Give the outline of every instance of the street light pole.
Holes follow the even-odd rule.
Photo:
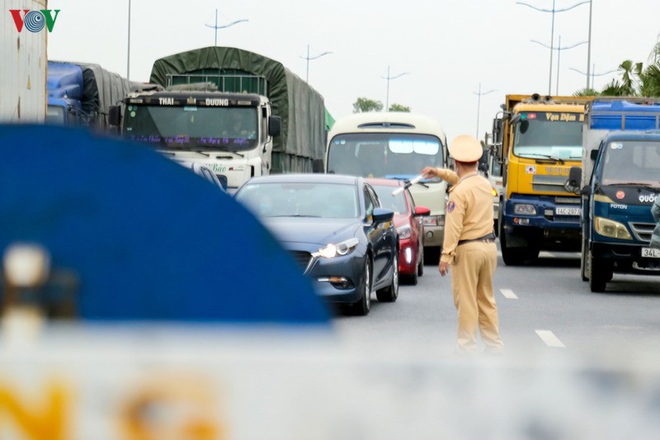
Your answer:
[[[309,61],[317,59],[329,54],[333,53],[329,51],[324,52],[312,57],[310,57],[310,47],[311,46],[307,45],[307,53],[306,57],[300,57],[306,60],[306,81],[308,84],[309,72]]]
[[[205,26],[213,28],[215,32],[214,45],[215,46],[217,46],[217,33],[218,29],[222,29],[230,27],[238,23],[244,22],[248,22],[248,20],[246,19],[239,19],[225,25],[220,26],[219,27],[217,23],[218,21],[218,9],[216,9],[215,12],[215,25],[205,25]]]
[[[551,10],[539,8],[524,2],[518,1],[515,3],[527,6],[538,11],[545,12],[549,12],[552,14],[551,25],[550,63],[549,70],[549,76],[548,95],[551,95],[552,70],[553,66],[553,49],[554,33],[555,17],[555,13],[560,12],[564,12],[572,9],[578,6],[586,3],[590,3],[591,0],[584,0],[569,7],[562,9],[555,9],[555,0],[553,0],[552,6]]]
[[[476,132],[476,136],[475,136],[478,140],[479,136],[479,132],[480,114],[480,104],[481,96],[486,95],[495,91],[495,89],[484,92],[481,91],[481,83],[479,83],[479,87],[478,92],[472,92],[478,96],[477,115]]]
[[[589,77],[591,61],[591,45],[592,37],[591,39],[592,33],[592,10],[593,0],[589,0],[589,13],[588,36],[588,43],[587,66],[587,71],[586,75],[587,81],[587,91],[590,88]],[[593,88],[593,79],[592,81],[591,88]]]
[[[128,41],[127,46],[127,72],[126,79],[129,80],[130,78],[130,56],[131,24],[131,0],[128,0],[128,33],[127,37]]]
[[[570,67],[569,69],[579,73],[583,75],[589,76],[590,74],[591,82],[591,83],[589,87],[593,89],[594,85],[594,80],[596,76],[602,76],[617,72],[617,69],[609,70],[604,72],[596,73],[595,72],[595,65],[594,63],[591,70],[587,72],[586,73],[582,71],[575,68]]]
[[[389,94],[390,80],[393,80],[405,75],[409,74],[408,72],[404,72],[399,74],[395,76],[390,76],[390,66],[388,65],[387,73],[387,77],[381,77],[387,80],[387,85],[386,100],[385,111],[389,111]]]
[[[538,41],[534,40],[529,40],[550,49],[551,51],[558,50],[557,63],[557,75],[556,94],[558,97],[559,93],[559,87],[560,65],[560,55],[562,50],[570,49],[583,44],[587,44],[587,41],[580,42],[569,46],[561,47],[561,36],[559,36],[559,41],[557,47],[550,47]]]

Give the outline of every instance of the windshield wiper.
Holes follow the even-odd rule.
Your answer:
[[[565,162],[563,159],[549,155],[535,153],[531,153],[532,155],[537,156],[541,156],[540,160],[539,158],[529,157],[528,155],[522,156],[520,157],[525,157],[533,159],[538,163],[559,163],[563,165]]]

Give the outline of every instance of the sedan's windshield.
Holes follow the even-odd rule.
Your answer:
[[[236,195],[236,199],[247,207],[256,215],[260,217],[310,217],[333,218],[355,218],[359,217],[358,200],[355,186],[346,184],[324,183],[293,183],[279,182],[275,183],[247,183]]]
[[[570,113],[548,112],[527,112],[521,114],[521,118],[514,128],[516,132],[513,153],[517,156],[536,159],[572,160],[580,160],[582,156],[582,123],[580,119],[581,115]]]
[[[229,151],[244,151],[254,148],[257,143],[258,124],[256,108],[179,106],[152,106],[129,104],[124,119],[124,134],[126,138],[140,142],[152,143],[158,146],[165,145],[169,147],[184,149],[219,149]]]
[[[373,187],[381,203],[381,207],[395,212],[396,213],[407,214],[408,210],[405,198],[405,194],[403,192],[393,196],[392,194],[398,187],[384,185],[372,184]]]

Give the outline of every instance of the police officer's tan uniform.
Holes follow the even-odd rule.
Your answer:
[[[434,174],[451,184],[446,210],[445,233],[439,271],[444,275],[443,268],[450,264],[453,296],[458,315],[458,351],[463,352],[474,352],[477,348],[477,327],[479,328],[482,340],[489,351],[501,351],[503,344],[499,335],[498,315],[493,290],[493,277],[497,262],[497,252],[494,240],[492,212],[492,185],[474,170],[460,176],[452,170],[425,168],[426,174]],[[476,162],[482,156],[482,148],[478,140],[470,136],[458,136],[450,147],[450,153],[455,161],[466,163]]]

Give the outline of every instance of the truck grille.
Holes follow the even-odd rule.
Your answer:
[[[532,187],[535,192],[568,192],[564,186],[567,180],[567,176],[543,175],[534,175],[532,182]]]
[[[303,273],[307,270],[309,264],[310,264],[312,257],[309,252],[301,251],[289,251],[290,254]]]
[[[628,224],[635,238],[640,241],[645,242],[650,242],[652,234],[656,224],[654,223],[632,222]]]

